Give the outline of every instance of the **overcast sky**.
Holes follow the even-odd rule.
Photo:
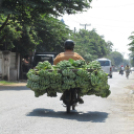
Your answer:
[[[63,18],[65,22],[65,24],[69,26],[73,30],[75,26],[78,31],[81,28],[85,28],[79,25],[82,24],[91,24],[91,26],[87,26],[88,31],[89,30],[92,30],[94,27],[99,35],[103,35],[105,40],[107,41],[111,41],[114,45],[113,50],[116,51],[114,50],[121,52],[124,56],[124,58],[128,59],[128,54],[131,52],[127,49],[130,48],[126,45],[131,42],[128,39],[128,38],[131,34],[132,31],[134,31],[134,0],[93,0],[91,6],[93,7],[86,12],[80,13],[73,15],[64,15]]]

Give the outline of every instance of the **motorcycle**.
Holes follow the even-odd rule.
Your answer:
[[[63,99],[63,103],[66,105],[66,109],[67,113],[70,113],[70,110],[72,106],[72,110],[76,110],[75,109],[76,104],[79,102],[79,94],[78,96],[79,89],[73,88],[69,90],[66,90],[63,94],[61,98],[62,101]]]
[[[124,71],[122,70],[121,69],[119,73],[122,75],[124,74]]]

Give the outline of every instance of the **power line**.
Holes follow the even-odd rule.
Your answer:
[[[100,19],[112,21],[119,21],[120,22],[121,21],[123,24],[123,22],[128,23],[126,22],[133,23],[134,23],[134,21],[127,21],[117,20],[107,19],[101,18],[97,18],[88,16],[88,17],[98,19]],[[82,17],[81,17],[83,21],[83,22],[88,21],[88,20]],[[71,20],[77,23],[82,23],[80,22],[79,22],[71,18]],[[78,20],[80,20],[80,18],[78,18],[74,17]]]
[[[94,25],[100,26],[111,27],[109,28],[114,27],[118,28],[117,27],[119,28],[123,28],[130,29],[130,27],[126,27],[122,26],[124,27],[118,26],[116,26],[106,25],[94,23],[91,23]],[[78,23],[82,23],[71,19],[70,21],[71,21]],[[82,24],[79,25],[85,26],[85,24],[82,25]],[[86,20],[85,19],[85,21],[86,21]],[[85,27],[85,29],[86,29],[86,28]],[[90,24],[90,25],[91,25],[91,24]]]
[[[114,21],[124,22],[127,23],[125,22],[134,23],[134,21],[130,21],[122,20],[115,20],[111,19],[99,18],[94,17],[90,16],[85,16],[87,17],[85,18],[83,16],[80,16],[80,18],[74,17],[78,20],[82,20],[81,19],[84,21],[89,21],[86,19],[88,17],[88,18],[101,19],[103,20]]]
[[[85,27],[85,31],[87,26],[91,26],[91,24],[80,24],[80,25]]]
[[[134,21],[129,21],[119,20],[115,20],[102,18],[98,18],[90,16],[88,16],[88,17],[96,19],[108,20],[111,21],[118,21],[125,22],[134,23]],[[83,17],[82,16],[82,18],[83,18]]]
[[[116,8],[120,7],[133,6],[134,4],[134,3],[128,3],[130,4],[119,5],[107,6],[97,6],[93,7],[92,5],[92,8]]]

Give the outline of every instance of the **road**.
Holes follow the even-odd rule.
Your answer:
[[[61,93],[56,97],[51,98],[44,95],[38,98],[34,97],[34,93],[30,90],[25,87],[0,87],[0,134],[134,134],[134,94],[130,94],[132,86],[134,86],[134,73],[130,75],[130,79],[126,79],[125,76],[126,75],[122,76],[115,72],[112,79],[109,78],[108,81],[110,85],[111,95],[107,98],[103,98],[92,95],[93,96],[83,96],[84,104],[80,104],[76,107],[76,111],[73,111],[69,114],[65,113],[66,109],[62,105],[62,101],[59,100]]]

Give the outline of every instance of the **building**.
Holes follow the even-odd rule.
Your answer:
[[[0,77],[3,79],[10,81],[15,81],[19,80],[20,70],[20,54],[13,52],[9,51],[5,50],[7,51],[0,51]]]

